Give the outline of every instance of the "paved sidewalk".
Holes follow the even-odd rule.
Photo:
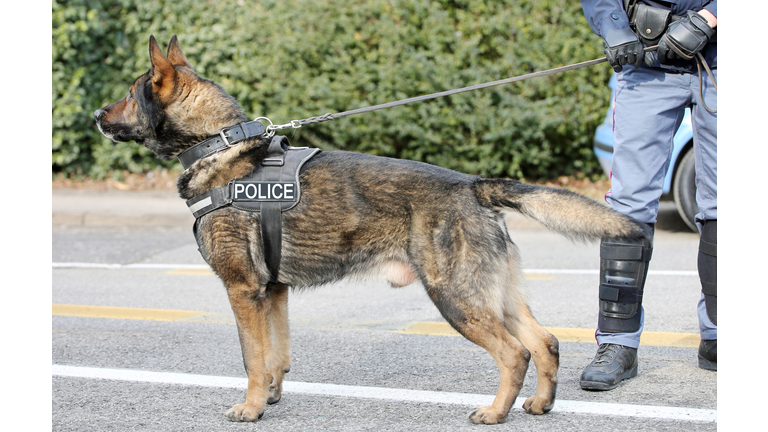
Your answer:
[[[103,191],[72,189],[52,189],[52,225],[94,226],[174,226],[191,227],[194,220],[185,203],[175,192],[144,191]]]

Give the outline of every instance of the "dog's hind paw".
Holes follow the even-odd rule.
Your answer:
[[[544,414],[548,412],[553,408],[554,404],[554,400],[551,401],[546,398],[542,398],[538,396],[532,396],[527,399],[523,405],[523,409],[530,414],[539,415]]]
[[[269,395],[267,400],[267,404],[274,404],[280,401],[282,394],[282,382],[275,384],[273,380],[268,389],[269,391]]]
[[[230,421],[239,422],[254,422],[260,419],[264,413],[263,407],[259,407],[252,405],[244,404],[240,404],[234,406],[225,413],[225,415]]]
[[[469,418],[473,423],[478,424],[497,424],[503,422],[507,418],[507,413],[503,413],[491,406],[476,408],[471,414],[470,412]]]

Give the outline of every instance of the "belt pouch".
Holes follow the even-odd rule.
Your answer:
[[[659,8],[652,7],[641,3],[637,3],[634,8],[630,23],[636,33],[647,46],[657,45],[661,37],[666,30],[672,16],[671,11]]]

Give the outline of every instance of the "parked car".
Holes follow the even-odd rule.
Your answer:
[[[683,120],[673,139],[673,149],[669,168],[664,179],[662,200],[673,200],[682,219],[692,230],[698,232],[695,222],[695,216],[699,211],[696,201],[695,168],[695,162],[693,148],[693,137],[690,114],[690,110],[686,108]],[[606,174],[610,177],[613,148],[613,114],[614,104],[612,95],[604,122],[596,130],[593,142],[594,152]],[[609,85],[613,91],[616,86],[616,78],[614,73],[610,80]]]

